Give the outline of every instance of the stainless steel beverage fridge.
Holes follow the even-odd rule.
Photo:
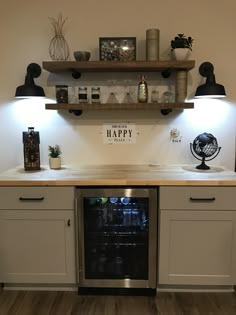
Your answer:
[[[109,188],[76,188],[76,222],[77,256],[77,276],[79,291],[82,292],[108,288],[110,293],[112,289],[136,289],[134,290],[143,289],[155,292],[156,288],[157,250],[157,188],[147,188],[143,187],[127,188],[107,187]]]

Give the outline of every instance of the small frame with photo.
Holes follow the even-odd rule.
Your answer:
[[[100,37],[99,40],[99,48],[100,60],[103,61],[131,61],[136,60],[136,37]]]

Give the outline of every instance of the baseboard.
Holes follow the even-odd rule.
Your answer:
[[[51,285],[45,284],[11,284],[5,283],[3,289],[6,290],[18,290],[37,291],[78,291],[78,286],[74,284],[68,284],[70,285],[62,284],[56,284]]]
[[[157,288],[157,293],[160,292],[234,292],[234,286],[203,286],[197,285],[199,286],[193,285],[182,285],[184,286],[176,285],[159,285]]]

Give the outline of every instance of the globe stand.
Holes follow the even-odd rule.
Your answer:
[[[208,170],[211,168],[209,166],[205,164],[205,157],[203,157],[202,160],[201,165],[200,163],[197,167],[196,165],[196,169],[204,170]]]
[[[201,165],[200,163],[197,167],[196,165],[196,169],[205,170],[209,170],[210,168],[209,166],[205,164],[205,161],[207,161],[207,162],[212,160],[217,157],[221,149],[221,147],[218,147],[216,152],[214,153],[212,158],[208,158],[210,159],[206,160],[207,155],[202,152],[201,151],[202,158],[199,158],[194,151],[193,146],[192,142],[191,144],[190,142],[190,149],[193,156],[197,159],[201,161]]]

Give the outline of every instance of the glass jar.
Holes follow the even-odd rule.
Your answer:
[[[110,104],[118,104],[119,102],[114,92],[111,92],[107,100],[107,103]]]
[[[87,103],[88,101],[87,87],[79,87],[78,96],[79,103]]]
[[[153,89],[151,93],[151,103],[158,103],[159,101],[159,91],[155,89]]]
[[[165,103],[169,103],[173,102],[173,93],[169,91],[165,91],[162,95],[162,102]]]
[[[91,102],[94,103],[101,103],[100,96],[100,87],[92,87],[91,90]]]
[[[68,103],[68,86],[66,85],[56,85],[56,99],[57,103]]]

